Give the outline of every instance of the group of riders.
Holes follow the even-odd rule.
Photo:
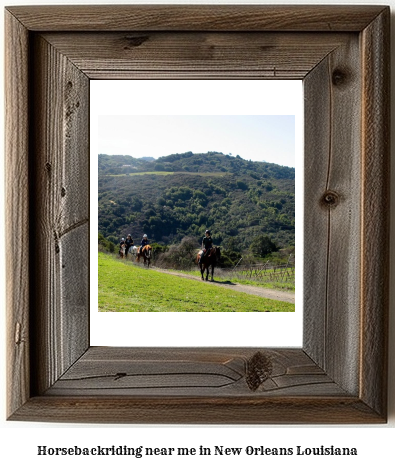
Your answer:
[[[202,265],[205,257],[210,255],[210,252],[213,247],[213,240],[211,236],[211,232],[209,230],[205,230],[205,235],[202,240],[202,249],[200,253],[199,261],[199,265]],[[119,254],[127,259],[127,255],[132,247],[134,247],[134,242],[130,234],[126,238],[122,238],[120,242]],[[144,234],[142,239],[140,245],[137,250],[137,255],[148,243],[148,238],[146,234]]]
[[[121,239],[119,247],[119,252],[120,256],[127,258],[127,255],[134,246],[134,242],[130,234],[125,238],[121,238]],[[144,234],[139,247],[138,246],[136,255],[137,254],[147,245],[148,245],[148,238],[146,234]]]

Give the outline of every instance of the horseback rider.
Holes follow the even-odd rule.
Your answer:
[[[142,239],[141,242],[139,251],[141,252],[144,247],[144,246],[148,245],[148,238],[146,234],[144,234]]]
[[[121,238],[121,240],[119,246],[119,255],[122,256],[123,256],[123,250],[125,247],[125,238]]]
[[[129,250],[134,244],[134,242],[131,236],[131,234],[128,234],[128,235],[124,243],[125,243],[125,256],[127,259],[127,255],[129,251]]]
[[[202,240],[202,252],[200,257],[199,264],[202,265],[203,259],[205,255],[209,253],[213,246],[213,240],[212,240],[210,231],[208,229],[205,231],[205,235]]]

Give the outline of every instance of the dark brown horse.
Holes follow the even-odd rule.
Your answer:
[[[209,271],[210,266],[211,268],[211,282],[213,279],[214,269],[216,265],[220,260],[220,247],[215,247],[210,248],[203,258],[203,261],[200,265],[200,261],[202,253],[201,250],[197,256],[197,262],[200,268],[202,279],[204,281],[204,273],[206,270],[206,281],[208,281]]]
[[[149,268],[152,255],[152,247],[149,245],[145,245],[144,247],[140,248],[137,254],[137,262],[140,262],[140,257],[142,256],[144,260],[144,265],[148,264],[147,265]]]

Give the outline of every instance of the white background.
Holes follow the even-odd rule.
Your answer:
[[[372,426],[150,426],[54,425],[42,423],[14,423],[5,421],[4,373],[5,367],[5,344],[2,340],[0,369],[1,379],[0,462],[3,468],[59,469],[84,468],[92,464],[98,469],[107,469],[114,465],[123,468],[153,468],[159,466],[178,468],[225,467],[229,469],[250,466],[261,468],[268,464],[284,468],[290,466],[295,469],[328,469],[361,466],[365,468],[394,468],[393,444],[395,440],[394,377],[394,293],[391,292],[390,341],[390,417],[388,425]],[[37,445],[43,445],[54,447],[100,445],[104,446],[119,445],[156,447],[192,447],[221,445],[231,447],[257,446],[274,447],[316,446],[327,445],[358,447],[358,457],[305,457],[301,456],[283,457],[218,457],[156,457],[137,459],[130,457],[37,457]],[[323,3],[338,4],[384,4],[380,1],[360,2],[322,2],[305,0],[290,2],[270,0],[270,4],[296,3],[311,4]],[[58,4],[62,3],[87,4],[112,3],[99,0],[80,2],[37,1],[33,2],[13,0],[12,4]],[[395,268],[394,247],[392,241],[391,272]],[[1,263],[1,280],[4,287],[4,263]],[[386,1],[395,11],[395,0]],[[3,191],[0,191],[0,207],[3,208]],[[0,329],[4,330],[5,321],[3,313]],[[162,2],[148,2],[168,4],[176,2],[166,0]],[[248,3],[244,2],[214,2],[210,3]],[[394,133],[395,119],[393,119],[392,138]],[[392,187],[395,183],[395,177],[392,173]],[[5,311],[3,296],[1,310]],[[4,238],[3,223],[0,235]],[[2,140],[4,125],[0,129]],[[116,3],[131,3],[118,0]],[[13,234],[17,239],[22,234]],[[0,259],[5,259],[2,251]],[[1,44],[0,53],[4,52]]]
[[[293,167],[296,162],[296,299],[295,312],[268,313],[258,312],[231,313],[173,312],[164,314],[160,312],[145,312],[141,314],[98,312],[97,302],[98,298],[97,285],[98,272],[96,237],[98,232],[97,217],[91,217],[91,315],[90,319],[91,345],[122,346],[190,346],[197,347],[222,346],[301,347],[302,340],[303,307],[302,303],[303,255],[303,193],[303,98],[302,81],[259,81],[231,80],[210,81],[202,80],[126,81],[99,80],[91,82],[90,91],[91,105],[90,124],[91,134],[90,145],[91,161],[96,163],[98,153],[101,153],[98,132],[98,121],[101,116],[127,116],[132,109],[136,116],[168,115],[170,109],[172,115],[254,115],[295,115],[295,150]],[[98,166],[91,163],[91,214],[98,214]],[[166,325],[177,325],[177,328],[170,328]],[[174,96],[180,97],[175,101]]]

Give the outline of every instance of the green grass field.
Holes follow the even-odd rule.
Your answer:
[[[268,289],[290,292],[295,292],[295,282],[277,282],[273,281],[269,282],[265,282],[260,280],[254,280],[248,279],[242,276],[233,275],[233,272],[225,272],[217,269],[217,280],[226,281],[243,285],[248,285],[260,287]],[[196,270],[192,271],[183,270],[177,272],[180,272],[200,278],[200,271]]]
[[[198,312],[202,311],[223,312],[254,312],[258,311],[281,312],[295,311],[295,305],[291,303],[275,301],[248,294],[232,291],[214,283],[186,279],[148,269],[130,262],[124,262],[111,255],[99,252],[98,257],[98,297],[99,311],[140,312],[154,312],[158,311],[169,312]]]

